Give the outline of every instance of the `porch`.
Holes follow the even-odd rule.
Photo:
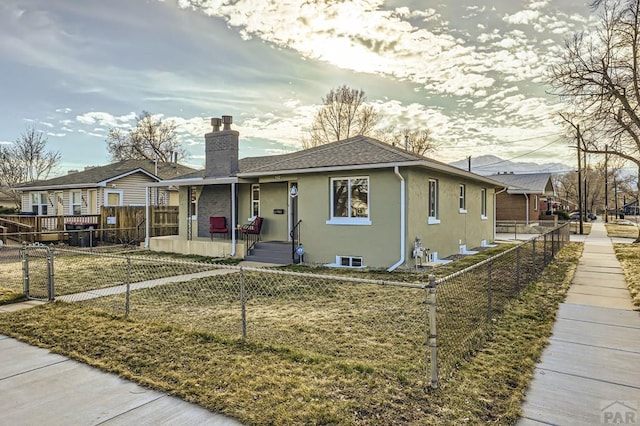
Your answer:
[[[230,257],[233,251],[233,244],[231,240],[223,239],[212,239],[208,237],[195,237],[189,240],[177,235],[163,236],[153,237],[149,239],[149,247],[150,251],[168,252],[189,255],[196,255],[219,258]],[[242,240],[237,240],[235,246],[234,258],[243,259],[246,253],[246,242]]]

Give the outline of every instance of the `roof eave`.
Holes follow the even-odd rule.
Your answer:
[[[234,176],[229,177],[204,177],[181,179],[162,180],[158,182],[142,184],[142,186],[149,187],[183,186],[216,185],[238,183],[242,183],[246,180]]]
[[[422,167],[443,172],[449,174],[484,182],[493,187],[504,187],[503,183],[448,165],[422,160],[411,161],[380,163],[352,165],[319,167],[299,169],[287,169],[271,171],[253,172],[238,173],[238,177],[253,177],[300,174],[315,173],[356,170],[376,169],[400,167]]]
[[[94,183],[71,184],[57,185],[43,185],[39,186],[19,187],[13,188],[17,191],[23,191],[21,192],[30,191],[39,191],[48,190],[65,189],[88,188],[92,188],[106,186],[103,184],[94,182]]]

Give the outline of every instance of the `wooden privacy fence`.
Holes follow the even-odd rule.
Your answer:
[[[96,239],[109,242],[124,242],[143,241],[146,236],[146,206],[123,206],[119,207],[102,207],[100,215],[75,215],[53,216],[21,215],[0,215],[0,227],[6,234],[6,238],[16,241],[38,242],[69,241],[69,233],[78,230],[85,230],[91,228],[95,231]],[[149,222],[150,237],[178,234],[178,217],[179,211],[177,206],[149,206]]]

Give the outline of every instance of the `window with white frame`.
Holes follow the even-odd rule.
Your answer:
[[[534,211],[538,211],[539,207],[539,202],[538,195],[536,195],[534,196],[533,205],[533,209]]]
[[[71,191],[70,196],[71,201],[70,210],[70,214],[75,215],[81,215],[82,213],[82,192],[80,191]]]
[[[466,185],[464,184],[460,184],[459,187],[459,212],[462,213],[466,213]]]
[[[251,184],[251,217],[256,217],[260,216],[260,184]]]
[[[105,200],[104,205],[108,207],[109,206],[123,206],[123,190],[116,190],[110,189],[112,190],[105,190]]]
[[[359,268],[363,268],[364,266],[363,258],[360,256],[337,256],[336,260],[336,264],[342,267]]]
[[[48,209],[48,197],[46,192],[35,192],[31,194],[31,204],[32,212],[37,215],[47,215]]]
[[[438,210],[439,198],[438,180],[434,179],[429,179],[428,184],[428,224],[435,224],[440,223]]]
[[[483,219],[487,219],[487,189],[482,187],[481,192],[481,218]]]
[[[331,219],[326,223],[333,224],[370,224],[369,209],[369,177],[361,177],[332,178],[330,182],[331,188]]]

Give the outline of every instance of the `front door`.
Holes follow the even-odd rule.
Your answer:
[[[88,214],[94,215],[97,214],[97,190],[93,189],[91,189],[87,191],[88,197],[87,204],[88,202]]]

